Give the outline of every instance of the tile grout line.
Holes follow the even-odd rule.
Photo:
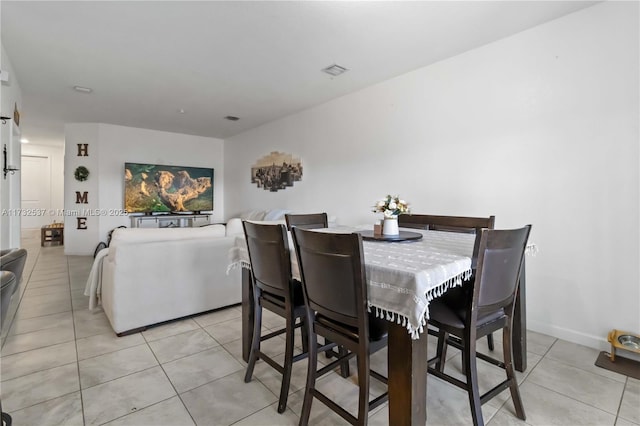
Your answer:
[[[617,418],[617,415],[611,412],[595,406],[589,403],[580,400],[568,395],[561,393],[556,390],[552,389],[540,384],[533,382],[528,382],[531,384],[547,390],[548,391],[579,403],[580,404],[585,405],[591,408],[613,416]]]
[[[193,414],[190,412],[183,399],[168,375],[164,367],[153,350],[149,343],[149,342],[142,332],[140,333],[143,339],[148,348],[151,352],[162,371],[165,377],[173,389],[180,402],[191,419],[196,426],[197,423],[194,417],[193,419]],[[158,402],[144,408],[143,410],[159,403]],[[194,322],[201,328],[201,327],[195,320]],[[182,332],[178,334],[183,334]],[[170,397],[173,398],[174,396]]]
[[[559,364],[577,369],[589,374],[621,383],[613,379],[603,376],[597,374],[581,368],[576,365],[567,364],[552,357],[548,357],[551,350],[560,339],[555,338],[553,342],[537,364],[529,373],[523,382],[523,383],[529,379],[534,369],[544,360],[548,360],[559,363]],[[575,398],[569,395],[564,394],[532,381],[528,382],[532,384],[548,390],[554,393],[565,397],[605,413],[613,415],[615,418],[614,422],[617,421],[619,408],[614,414],[608,411],[588,403]],[[624,388],[618,404],[618,408],[621,404],[624,394]],[[624,382],[628,381],[628,377]]]
[[[617,423],[618,419],[620,419],[620,411],[622,406],[622,402],[626,393],[628,384],[629,384],[629,378],[627,375],[626,381],[625,379],[623,390],[616,412],[615,416],[616,416],[615,422]]]
[[[557,395],[566,397],[580,404],[583,404],[604,413],[611,415],[613,415],[616,421],[624,418],[619,416],[622,405],[622,402],[627,391],[627,387],[631,380],[627,377],[625,377],[624,382],[618,382],[623,384],[623,390],[619,400],[617,408],[615,414],[606,410],[599,408],[575,398],[557,391],[550,389],[545,386],[535,383],[530,380],[530,375],[536,368],[540,367],[540,362],[545,359],[554,361],[564,365],[568,365],[572,367],[577,368],[582,371],[596,375],[601,376],[597,374],[583,368],[579,365],[567,364],[561,360],[548,356],[551,354],[551,350],[559,343],[561,339],[554,339],[547,349],[544,351],[544,355],[540,356],[540,360],[536,364],[531,366],[527,369],[527,373],[523,380],[521,384],[527,383],[531,383],[531,385],[537,386],[547,391],[551,391],[552,393]],[[78,345],[78,341],[83,339],[77,339],[75,319],[76,317],[76,312],[72,305],[71,313],[73,324],[74,336],[74,340],[76,347],[76,361],[78,369],[78,381],[80,381],[79,361]],[[67,266],[67,274],[69,277],[68,285],[69,283],[69,292],[73,294],[71,277],[70,276],[73,271],[72,265],[76,265],[68,256],[64,256]],[[219,344],[218,348],[221,347],[229,355],[235,360],[239,363],[242,364],[241,358],[237,358],[231,351],[232,350],[224,345],[228,345],[240,339],[236,339],[235,341],[228,342],[224,344]],[[192,413],[187,408],[184,403],[181,396],[177,391],[170,379],[169,381],[176,394],[180,399],[183,405],[191,419],[196,423]],[[238,371],[242,371],[242,369],[218,378],[185,392],[188,392],[197,389],[201,387],[212,383],[220,379],[222,379],[238,373]],[[274,404],[270,404],[264,407],[263,407],[252,413],[247,415],[242,418],[235,421],[230,424],[236,424],[243,421],[245,419],[254,415],[260,411],[273,405]],[[162,369],[168,380],[168,377],[164,368],[163,364],[160,363],[155,353],[151,348],[149,344],[150,342],[143,336],[144,341],[152,352],[158,364]],[[506,399],[497,409],[493,416],[489,419],[488,423],[494,420],[496,415],[502,410],[503,410],[509,399]],[[80,399],[83,419],[83,423],[86,424],[84,408],[84,404],[81,385],[80,386]],[[197,325],[195,329],[189,331],[195,331],[201,329],[215,340],[217,341],[205,328],[205,327],[194,320]],[[272,394],[278,397],[275,392],[270,389],[265,385],[263,381],[258,378],[253,378],[260,383]],[[161,401],[155,402],[144,408],[145,409],[154,406],[173,398],[173,396],[170,397]],[[29,275],[35,270],[40,252],[39,252],[33,267]],[[27,282],[23,289],[22,295],[23,297],[30,284]],[[53,398],[51,399],[55,399],[63,397],[67,397],[76,391],[70,393]],[[287,407],[287,411],[293,413],[293,415],[297,416],[290,407]],[[170,362],[187,357],[194,354],[192,354],[170,361]],[[117,418],[119,419],[133,413],[128,413],[121,416]],[[202,351],[196,352],[198,353],[209,350],[214,348],[209,348]],[[207,328],[218,323],[214,323],[206,326]],[[47,401],[43,401],[37,404],[33,404],[32,406],[40,404]],[[92,336],[86,336],[85,338],[94,337]],[[184,333],[179,333],[173,336],[179,335]],[[114,421],[116,419],[112,419],[108,422]],[[523,422],[523,425],[530,425]],[[116,351],[111,351],[111,353]],[[95,336],[99,334],[93,335]],[[140,411],[144,409],[139,410]]]
[[[3,338],[2,342],[2,346],[0,347],[0,351],[5,347],[6,342],[10,335],[11,328],[12,328],[23,298],[28,286],[30,283],[31,276],[40,255],[40,250],[38,247],[36,257],[34,261],[33,266],[29,271],[28,278],[24,273],[19,284],[24,283],[24,285],[16,305],[16,309],[10,322],[7,329],[7,335]],[[27,251],[28,254],[28,248]]]
[[[71,312],[74,342],[76,353],[76,367],[78,383],[78,389],[80,400],[80,405],[82,416],[83,425],[86,424],[84,402],[84,398],[81,380],[79,362],[80,364],[78,349],[78,343],[75,320],[75,311],[73,308],[73,302],[71,302]],[[64,255],[65,263],[67,267],[67,271],[69,287],[69,297],[72,298],[70,266],[68,256]]]
[[[74,391],[62,395],[56,396],[56,397],[44,400],[37,403],[26,406],[14,411],[18,412],[27,409],[56,399],[65,397],[74,393],[78,391]],[[71,342],[71,339],[70,341],[58,343],[37,348],[12,354],[10,355],[14,355],[34,350],[43,349],[61,344],[65,344]],[[31,267],[31,272],[29,275],[29,279],[31,276],[33,271],[36,267],[38,261],[40,257],[40,253],[41,251],[39,246],[37,249],[36,261],[35,259],[32,269]],[[41,370],[34,371],[28,374],[33,374],[48,370],[52,368],[57,368],[67,366],[74,363],[73,361],[66,364]],[[24,289],[22,293],[24,295],[30,283],[30,280],[25,283]],[[16,316],[18,311],[20,308],[20,304],[24,296],[21,296],[20,301],[16,310]],[[23,375],[8,380],[18,379],[25,376]],[[11,325],[13,327],[13,320]],[[42,316],[47,316],[46,314]],[[38,318],[37,316],[33,318]],[[10,328],[7,330],[10,331]]]

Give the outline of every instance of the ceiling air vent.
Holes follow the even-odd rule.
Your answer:
[[[327,67],[321,70],[324,72],[330,75],[334,76],[338,76],[348,71],[348,69],[339,65],[335,64],[332,65]]]
[[[230,121],[238,121],[240,118],[236,116],[228,116],[224,117],[224,118]]]
[[[73,89],[78,92],[83,93],[89,94],[90,93],[94,90],[88,87],[78,86],[73,86]]]

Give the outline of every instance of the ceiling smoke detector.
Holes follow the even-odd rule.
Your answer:
[[[338,76],[348,71],[348,69],[339,65],[335,64],[333,64],[321,70],[324,72],[330,75],[334,76]]]
[[[224,118],[230,121],[238,121],[240,118],[236,116],[225,116]]]

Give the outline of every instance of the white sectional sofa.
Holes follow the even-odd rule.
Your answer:
[[[237,218],[230,219],[226,224],[215,224],[194,228],[117,228],[112,234],[110,246],[97,254],[85,290],[85,295],[90,297],[89,309],[92,310],[101,305],[114,331],[121,335],[163,322],[176,319],[235,304],[241,303],[241,268],[232,269],[227,273],[229,262],[229,252],[238,236],[243,236],[242,220],[263,221],[270,223],[285,223],[284,216],[289,210],[273,209],[248,211]],[[329,216],[330,227],[335,224],[335,217]]]
[[[241,271],[237,269],[227,272],[229,249],[233,246],[236,236],[243,234],[241,219],[233,218],[225,225],[218,224],[195,228],[123,228],[114,231],[109,248],[100,252],[96,258],[85,294],[90,296],[90,309],[95,306],[96,296],[100,297],[102,306],[115,332],[123,334],[155,324],[235,304],[241,303]]]

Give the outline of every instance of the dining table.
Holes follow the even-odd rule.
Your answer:
[[[389,425],[424,425],[427,418],[426,400],[427,384],[427,354],[429,302],[454,287],[459,286],[472,275],[472,259],[475,235],[471,234],[429,230],[401,229],[403,235],[411,234],[412,238],[372,238],[371,228],[339,226],[313,230],[320,232],[360,232],[363,236],[363,245],[365,268],[368,290],[368,308],[375,315],[389,321],[388,356]],[[229,253],[229,268],[242,266],[242,342],[243,360],[248,361],[253,329],[253,297],[249,258],[244,237],[239,235]],[[523,263],[515,307],[513,338],[514,366],[518,371],[526,370],[526,329],[525,276]],[[289,245],[293,279],[299,279],[300,275],[290,233]]]

